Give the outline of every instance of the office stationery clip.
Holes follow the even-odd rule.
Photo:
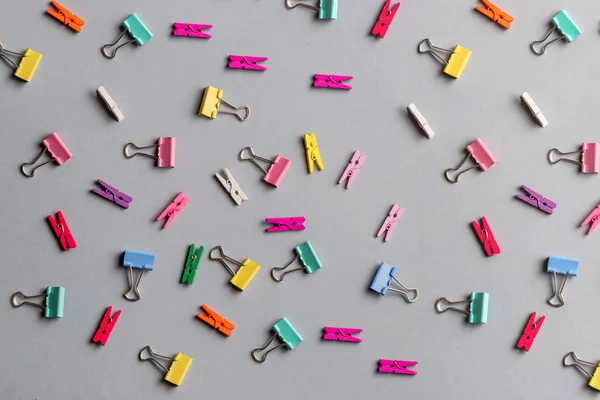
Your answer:
[[[191,37],[208,39],[212,37],[209,33],[202,31],[205,29],[209,29],[213,27],[212,25],[204,24],[193,24],[189,23],[175,22],[173,25],[173,29],[172,34],[175,36],[186,36]]]
[[[58,210],[56,220],[53,215],[48,215],[47,219],[63,251],[67,251],[77,247],[77,245],[74,239],[67,223],[63,215],[62,211]]]
[[[421,129],[429,139],[433,138],[435,135],[433,130],[430,126],[428,122],[416,107],[414,104],[410,104],[407,109]]]
[[[27,82],[29,82],[33,77],[38,65],[43,57],[43,55],[29,48],[28,47],[24,53],[15,52],[5,49],[0,42],[0,57],[15,67],[15,71],[13,75]],[[18,65],[7,56],[12,55],[20,56],[21,60]]]
[[[251,109],[247,106],[235,106],[223,99],[223,90],[211,86],[207,86],[204,92],[198,115],[207,117],[211,119],[215,119],[220,111],[221,113],[233,115],[239,120],[243,122],[249,118],[251,114]],[[219,109],[221,102],[233,109],[235,111],[224,111]],[[237,113],[240,109],[245,111],[245,116],[243,117]]]
[[[569,43],[575,40],[583,31],[578,27],[565,10],[562,10],[553,17],[551,21],[553,26],[542,40],[535,41],[530,44],[530,48],[534,54],[541,56],[544,53],[547,46],[559,40],[564,39]],[[557,28],[561,36],[560,36],[543,45],[540,50],[536,49],[535,45],[544,43]]]
[[[469,299],[461,301],[449,301],[447,298],[443,297],[437,300],[435,304],[436,311],[439,313],[443,313],[450,310],[464,314],[468,316],[468,322],[472,324],[487,324],[489,298],[489,294],[485,292],[472,292]],[[442,301],[449,305],[469,303],[469,310],[460,309],[455,307],[451,307],[441,308]]]
[[[582,143],[581,150],[564,153],[555,148],[551,149],[548,153],[547,157],[549,164],[555,164],[561,161],[564,161],[582,166],[580,172],[585,173],[598,173],[600,164],[599,145],[598,143]],[[552,155],[556,152],[560,156],[566,156],[576,154],[581,154],[581,160],[577,161],[563,157],[553,160]]]
[[[495,165],[497,161],[489,151],[481,139],[479,138],[466,147],[469,154],[454,168],[449,168],[445,170],[445,177],[448,182],[453,183],[457,183],[460,175],[474,168],[478,167],[483,171],[487,171],[491,166]],[[470,158],[475,164],[458,173],[452,179],[449,174],[452,172],[459,171],[460,169]]]
[[[294,250],[297,255],[287,264],[283,267],[276,267],[271,269],[271,277],[277,282],[281,282],[288,273],[296,271],[303,270],[308,274],[310,274],[323,267],[309,240],[297,246]],[[302,266],[286,271],[284,270],[299,258]],[[278,278],[276,274],[277,271],[282,271]]]
[[[550,255],[547,261],[547,272],[552,273],[552,280],[553,294],[548,298],[547,303],[553,307],[559,308],[565,305],[565,302],[562,294],[569,276],[577,276],[578,272],[579,260]],[[557,275],[565,275],[564,279],[559,288]],[[558,303],[553,303],[554,296],[558,298]]]
[[[225,178],[218,173],[215,174],[215,176],[232,199],[238,206],[244,201],[248,200],[247,196],[241,188],[229,170],[225,167],[224,172]]]
[[[370,286],[370,290],[377,292],[381,295],[385,295],[388,290],[402,295],[408,303],[413,303],[419,298],[419,291],[415,288],[409,288],[399,281],[394,275],[396,268],[386,263],[382,262],[378,268]],[[389,287],[392,281],[393,279],[400,287],[400,289],[392,288]],[[408,294],[410,292],[414,293],[411,300]]]
[[[109,185],[105,182],[99,179],[98,178],[97,183],[99,185],[104,189],[97,189],[97,188],[90,190],[94,193],[110,201],[123,208],[127,209],[132,201],[133,198],[113,187]]]
[[[21,173],[27,177],[33,177],[37,168],[49,163],[54,162],[60,166],[72,158],[72,154],[62,141],[56,132],[48,136],[42,143],[44,147],[32,161],[23,163],[20,166]],[[37,161],[47,152],[50,159],[41,163],[41,164],[32,168],[30,172],[26,172],[25,167],[36,165]]]
[[[323,340],[336,341],[340,341],[358,343],[362,342],[362,339],[357,337],[353,336],[354,333],[359,333],[363,331],[362,329],[352,328],[328,327],[323,327],[324,332],[322,338]]]
[[[129,159],[138,155],[150,158],[155,159],[157,163],[156,166],[160,168],[175,167],[176,137],[159,137],[157,143],[153,145],[139,147],[132,142],[126,144],[123,149],[124,156]],[[132,147],[137,150],[140,150],[152,148],[156,148],[156,155],[153,155],[141,152],[136,152],[130,155],[128,151],[129,147]]]
[[[548,124],[548,122],[541,110],[534,101],[528,93],[529,92],[523,92],[520,97],[525,104],[528,108],[532,115],[538,122],[542,127],[546,127]]]
[[[104,347],[109,338],[111,333],[119,318],[121,314],[121,310],[116,311],[114,315],[111,316],[112,312],[112,306],[108,306],[102,319],[100,325],[95,334],[92,340],[94,343],[98,343]]]
[[[453,50],[451,50],[434,46],[428,37],[419,43],[418,48],[418,53],[428,53],[445,65],[443,72],[457,79],[460,77],[471,55],[471,51],[457,44]],[[451,53],[450,59],[446,60],[439,55],[436,51]],[[425,43],[432,49],[428,50],[422,50],[421,46]]]
[[[346,189],[350,188],[357,174],[364,163],[368,155],[361,155],[360,151],[356,150],[351,159],[343,173],[339,179],[338,184],[340,184],[346,180],[347,180],[346,185]]]
[[[230,283],[242,291],[245,290],[248,285],[252,280],[260,269],[260,265],[248,258],[241,262],[226,255],[222,246],[218,246],[211,249],[209,253],[209,259],[212,261],[217,261],[221,263],[231,275]],[[235,273],[227,262],[227,261],[240,267]],[[219,257],[212,255],[215,251],[219,251],[222,255]]]
[[[308,172],[309,174],[313,174],[313,165],[316,164],[317,168],[322,171],[324,168],[319,149],[316,140],[316,136],[313,131],[313,133],[307,134],[304,135],[304,141],[306,152],[306,156]]]
[[[266,218],[265,221],[274,225],[270,227],[265,230],[267,232],[272,232],[295,231],[300,231],[305,230],[304,221],[305,223],[305,217],[299,216],[297,217],[273,218]]]
[[[475,9],[495,22],[496,22],[501,26],[506,29],[510,29],[510,24],[514,19],[512,16],[505,12],[488,0],[481,0],[485,7],[480,6],[476,6]]]
[[[296,4],[292,4],[292,0],[285,0],[285,5],[287,9],[291,9],[295,8],[299,6],[305,7],[319,12],[318,17],[320,19],[337,19],[338,0],[319,0],[319,6],[315,6],[310,4],[306,4],[306,2],[302,2],[298,1]]]
[[[124,46],[135,42],[139,46],[143,45],[152,38],[152,34],[139,17],[134,13],[122,22],[122,27],[124,28],[122,32],[113,43],[104,45],[101,49],[102,54],[107,58],[111,59],[115,57],[119,49]],[[106,49],[113,47],[118,43],[125,34],[127,32],[132,39],[116,47],[112,54],[107,53]]]
[[[313,86],[315,87],[330,88],[334,89],[351,90],[352,88],[351,86],[343,83],[345,81],[352,80],[354,76],[344,76],[321,74],[315,74],[314,79]]]
[[[417,375],[417,371],[408,368],[412,366],[418,365],[418,361],[393,360],[379,359],[379,365],[378,372],[385,373],[390,373],[406,375]]]
[[[178,352],[176,353],[175,357],[169,357],[155,353],[149,345],[140,350],[139,355],[139,361],[149,361],[165,372],[164,380],[169,382],[177,386],[180,386],[193,360],[192,358]],[[168,369],[157,360],[158,358],[172,361]],[[144,358],[143,353],[146,349],[150,355],[150,356]]]
[[[239,56],[233,55],[229,55],[229,60],[228,67],[234,69],[245,69],[259,71],[266,71],[267,67],[258,64],[258,63],[269,60],[267,57]]]
[[[196,315],[199,319],[203,321],[226,336],[231,337],[231,330],[235,329],[235,325],[230,322],[222,317],[217,313],[204,304],[202,304],[201,308],[207,315],[200,313]]]
[[[520,188],[524,191],[528,193],[528,195],[518,194],[515,197],[549,214],[552,214],[557,205],[557,204],[552,201],[548,199],[524,185]]]
[[[126,249],[123,255],[123,267],[129,267],[129,288],[123,293],[123,297],[128,301],[135,302],[141,299],[141,295],[138,288],[143,274],[147,270],[152,271],[154,267],[154,261],[155,255],[152,253],[135,251]],[[134,268],[140,270],[137,278],[134,282],[133,271]],[[132,290],[136,297],[130,297],[129,294]]]
[[[162,229],[166,229],[182,209],[186,206],[190,199],[186,197],[183,192],[180,192],[173,200],[161,213],[157,218],[156,221],[161,221],[159,220],[165,219],[165,221]]]
[[[482,245],[484,250],[488,257],[489,257],[502,253],[495,239],[492,231],[485,217],[481,217],[481,227],[477,221],[472,221],[471,225],[475,232],[479,240]]]
[[[11,298],[11,303],[14,308],[17,308],[25,304],[42,309],[44,312],[44,318],[62,318],[64,313],[64,305],[65,287],[56,287],[48,286],[45,293],[38,295],[29,296],[20,291],[13,294]],[[17,299],[19,297],[26,299],[45,297],[44,305],[28,301],[24,301],[19,303]]]
[[[572,366],[589,378],[588,385],[589,386],[597,390],[600,390],[600,363],[595,363],[582,360],[578,358],[575,352],[569,352],[563,359],[563,365],[566,367]],[[582,365],[594,367],[594,372],[592,373],[585,369]],[[570,355],[573,359],[573,362],[566,362]]]
[[[600,203],[585,219],[581,224],[580,227],[582,227],[589,224],[590,225],[587,232],[588,235],[592,233],[600,222]]]
[[[284,317],[277,322],[272,328],[275,333],[263,347],[254,349],[251,353],[252,358],[259,363],[263,363],[270,352],[279,348],[285,347],[289,350],[292,350],[304,340],[288,320]],[[260,359],[256,354],[260,352],[266,350],[276,337],[282,343],[265,352]]]
[[[190,244],[181,280],[181,283],[186,284],[192,285],[194,281],[195,277],[202,255],[203,255],[204,247],[200,246],[197,250],[194,244]]]
[[[100,86],[96,91],[97,93],[102,99],[115,118],[120,122],[124,119],[124,115],[118,107],[116,103],[109,94],[103,86]]]
[[[265,174],[262,180],[276,187],[278,187],[281,182],[286,175],[292,164],[290,160],[278,155],[272,160],[267,159],[256,155],[251,147],[244,147],[239,154],[239,159],[242,161],[250,161]],[[257,162],[260,161],[270,164],[270,168],[267,170]],[[245,156],[246,151],[249,155]]]
[[[58,20],[65,25],[77,32],[81,32],[82,27],[85,23],[85,21],[55,1],[51,1],[51,5],[57,10],[51,9],[47,9],[46,13]]]
[[[542,325],[545,320],[545,316],[540,317],[537,322],[535,321],[536,315],[535,310],[530,316],[521,336],[516,346],[518,349],[524,349],[528,353]]]
[[[386,242],[390,239],[392,234],[395,229],[398,222],[405,212],[405,208],[399,208],[395,202],[380,228],[376,236],[377,237],[381,236],[385,231],[384,242]]]
[[[379,36],[380,38],[384,38],[388,30],[389,26],[394,18],[401,4],[400,2],[396,3],[390,10],[391,0],[386,0],[383,6],[380,14],[372,30],[371,34],[375,36]]]

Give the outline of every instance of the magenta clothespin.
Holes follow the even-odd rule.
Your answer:
[[[457,183],[461,174],[470,170],[478,166],[484,172],[497,162],[493,156],[486,147],[482,140],[479,138],[466,147],[469,154],[462,160],[456,168],[450,168],[446,169],[445,174],[446,179],[451,183]],[[471,158],[474,162],[476,164],[456,174],[454,179],[450,178],[449,174],[450,172],[459,171],[465,162]]]
[[[548,199],[524,185],[521,186],[523,191],[527,192],[529,194],[526,196],[521,194],[517,194],[516,198],[521,200],[549,214],[552,214],[557,205],[557,204],[552,201]]]
[[[202,24],[196,24],[177,22],[173,24],[173,32],[172,32],[174,36],[187,36],[192,37],[203,38],[207,39],[213,37],[208,33],[201,31],[204,29],[208,29],[212,28],[212,25]]]
[[[418,361],[393,360],[380,359],[378,371],[384,373],[391,373],[407,375],[417,375],[416,371],[409,369],[410,366],[418,365]]]
[[[592,233],[600,222],[600,203],[586,218],[581,224],[580,227],[590,224],[590,225],[587,232],[588,235]]]
[[[362,339],[353,336],[354,333],[359,333],[363,331],[362,329],[354,328],[324,327],[323,339],[333,341],[341,341],[358,343],[362,342]]]
[[[105,182],[99,179],[98,178],[97,183],[104,189],[92,189],[92,192],[122,207],[127,209],[130,203],[133,199],[128,195],[109,185]]]
[[[185,197],[183,192],[180,192],[168,206],[164,210],[155,221],[163,220],[162,219],[166,218],[165,222],[162,229],[166,229],[172,221],[185,206],[186,206],[190,199]]]
[[[547,157],[550,164],[555,164],[561,161],[564,161],[580,165],[582,173],[598,173],[600,165],[599,143],[582,143],[581,150],[564,153],[555,148],[551,149],[548,153]],[[581,154],[581,161],[577,161],[562,157],[554,161],[552,156],[555,152],[561,156],[577,154]]]
[[[244,56],[230,55],[228,67],[235,69],[246,69],[260,71],[264,71],[268,68],[257,63],[262,62],[269,59],[266,57],[260,57]]]
[[[382,225],[376,236],[377,237],[386,232],[384,238],[384,242],[387,242],[391,236],[398,222],[404,213],[406,208],[399,208],[397,204],[394,204],[391,209],[388,215]]]
[[[167,168],[165,167],[173,168],[175,164],[176,141],[175,137],[159,137],[157,144],[139,147],[131,141],[124,146],[123,152],[125,157],[129,159],[138,155],[141,155],[146,157],[155,159],[157,162],[157,167],[162,168]],[[139,150],[151,148],[156,148],[156,155],[153,155],[141,152],[136,152],[132,154],[128,153],[129,146]]]
[[[320,74],[314,74],[314,82],[313,87],[320,87],[337,89],[350,90],[352,89],[352,87],[341,82],[345,81],[352,80],[354,76],[343,76]]]
[[[340,184],[347,179],[346,185],[346,189],[350,188],[355,178],[361,167],[364,163],[368,155],[361,155],[358,149],[353,155],[350,161],[338,182]]]
[[[304,221],[305,223],[305,217],[300,216],[298,217],[274,218],[266,218],[265,221],[270,223],[275,225],[264,230],[267,232],[272,232],[295,231],[300,231],[305,230]]]
[[[36,169],[48,163],[53,161],[60,166],[73,157],[72,154],[62,141],[56,132],[54,132],[45,139],[42,143],[44,147],[37,155],[32,162],[28,162],[21,164],[20,168],[23,175],[27,177],[33,177]],[[49,154],[50,160],[46,161],[32,169],[29,173],[25,171],[25,167],[34,165],[47,151]]]
[[[518,342],[516,347],[520,349],[524,349],[528,353],[545,319],[545,316],[543,316],[535,323],[536,313],[534,310],[530,316],[530,317]]]

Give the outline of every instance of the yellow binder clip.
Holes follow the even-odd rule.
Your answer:
[[[563,365],[566,367],[572,366],[591,379],[588,382],[588,386],[600,391],[600,363],[594,363],[586,361],[581,360],[576,356],[575,352],[569,352],[563,359]],[[582,365],[590,366],[595,367],[592,375],[588,370],[587,370],[582,367]],[[573,357],[573,362],[566,362],[569,357]]]
[[[221,102],[236,111],[220,111],[223,113],[236,116],[241,121],[245,121],[250,117],[251,111],[248,106],[234,106],[222,98],[223,94],[223,90],[210,86],[205,89],[198,115],[207,117],[214,120],[218,114]],[[245,110],[245,116],[243,117],[236,112],[240,110]]]
[[[429,38],[426,38],[419,43],[418,48],[419,53],[428,53],[446,65],[443,72],[453,77],[458,79],[461,75],[471,55],[471,51],[458,45],[452,50],[442,48],[433,46]],[[436,51],[451,53],[450,57],[447,61],[439,55]],[[421,48],[425,42],[431,49],[427,50]]]
[[[151,361],[156,366],[166,372],[164,379],[165,380],[175,385],[180,386],[193,360],[192,358],[177,352],[173,358],[160,355],[154,352],[150,346],[147,346],[139,351],[139,359],[142,361]],[[159,358],[173,361],[168,369],[156,359]],[[147,350],[150,356],[144,358],[143,353]]]
[[[321,158],[320,153],[318,148],[315,134],[314,133],[306,134],[304,136],[304,140],[306,151],[306,155],[308,171],[309,175],[313,173],[313,165],[316,164],[319,170],[323,170],[324,168]]]
[[[212,248],[209,254],[209,259],[212,261],[218,261],[225,267],[232,277],[230,283],[242,291],[246,288],[260,269],[260,265],[249,259],[247,259],[241,262],[230,257],[225,254],[222,245]],[[234,272],[227,262],[228,261],[240,267],[237,272]],[[218,250],[221,254],[221,257],[214,256],[213,253]]]
[[[19,53],[10,51],[3,47],[0,42],[0,57],[12,64],[16,69],[13,75],[25,81],[29,82],[32,78],[43,56],[43,55],[29,48],[23,53]],[[9,58],[8,55],[14,55],[22,57],[19,66]]]

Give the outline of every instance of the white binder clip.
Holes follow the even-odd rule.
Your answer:
[[[546,127],[549,123],[542,113],[540,109],[528,93],[529,92],[525,92],[520,96],[521,100],[525,103],[534,117],[542,127]]]
[[[97,93],[102,99],[105,103],[107,107],[112,113],[116,119],[120,122],[125,118],[123,114],[118,107],[116,103],[108,93],[104,87],[100,86],[97,90]]]
[[[427,120],[423,116],[419,111],[414,104],[410,104],[407,108],[409,112],[426,135],[429,139],[433,138],[435,135]]]

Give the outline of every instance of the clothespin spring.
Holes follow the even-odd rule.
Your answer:
[[[563,161],[571,163],[578,165],[582,165],[583,163],[579,161],[572,160],[564,157],[562,157],[556,160],[553,160],[552,157],[553,153],[557,153],[561,156],[565,156],[584,153],[582,152],[584,151],[580,150],[564,153],[559,150],[556,148],[552,148],[548,153],[547,158],[549,163],[551,164],[555,164],[561,161]]]
[[[283,280],[285,275],[292,272],[304,269],[304,267],[298,267],[282,273],[279,277],[279,278],[275,275],[277,270],[278,271],[283,271],[288,267],[294,262],[300,258],[300,256],[296,255],[290,262],[283,267],[276,267],[271,269],[271,276],[275,281],[280,282]]]
[[[152,346],[146,346],[140,350],[139,355],[139,359],[142,361],[149,361],[153,363],[153,364],[167,373],[169,372],[169,369],[164,366],[155,359],[158,358],[162,358],[162,359],[174,361],[176,359],[155,353],[151,347]],[[147,350],[150,355],[149,357],[143,357],[142,355],[145,350]]]
[[[442,302],[444,302],[449,305],[463,304],[470,303],[473,301],[469,299],[468,300],[458,301],[453,302],[444,297],[443,297],[439,299],[438,299],[435,304],[436,311],[439,313],[443,313],[449,310],[450,310],[464,314],[468,316],[470,316],[470,312],[465,310],[454,307],[447,307],[443,310],[440,306]]]
[[[226,255],[222,246],[218,246],[211,249],[209,253],[209,259],[212,261],[218,261],[225,267],[233,278],[236,274],[227,263],[226,260],[232,263],[241,267],[243,264],[237,260],[234,259]],[[221,257],[217,257],[213,256],[213,251],[217,250],[221,253]]]
[[[451,183],[457,183],[460,176],[461,175],[466,172],[479,166],[477,165],[479,164],[474,164],[474,165],[460,172],[456,175],[454,179],[451,178],[449,174],[452,172],[459,171],[462,166],[471,158],[474,157],[469,153],[458,165],[458,166],[454,168],[450,168],[446,169],[444,173],[445,175],[446,180]]]
[[[132,302],[136,302],[141,299],[141,295],[138,289],[141,279],[143,274],[146,269],[142,268],[136,279],[134,284],[133,270],[133,266],[129,266],[129,286],[127,290],[123,293],[123,297],[127,300]],[[136,297],[129,297],[129,293],[133,290]]]
[[[269,173],[268,172],[264,167],[259,164],[256,160],[262,161],[269,164],[273,164],[273,161],[259,156],[255,154],[252,148],[253,147],[246,147],[241,150],[239,154],[239,158],[242,162],[246,160],[250,161],[257,167],[265,174]],[[250,155],[245,157],[244,154],[247,151]]]
[[[564,299],[562,295],[564,288],[569,277],[569,275],[565,275],[565,277],[559,289],[558,284],[557,272],[553,272],[553,292],[552,296],[548,298],[547,303],[553,307],[558,308],[562,307],[565,303]],[[555,296],[557,296],[559,300],[559,303],[553,303],[552,301]]]
[[[137,150],[149,149],[150,148],[155,148],[159,146],[158,144],[140,147],[133,143],[134,142],[129,142],[124,146],[123,151],[125,157],[129,159],[134,157],[138,155],[144,156],[158,161],[158,157],[153,155],[142,152],[136,152],[130,155],[128,151],[129,147],[133,147]]]
[[[286,344],[284,343],[274,347],[263,354],[259,359],[256,355],[256,353],[263,351],[269,347],[269,346],[278,335],[278,333],[275,333],[263,347],[254,349],[251,353],[252,358],[256,361],[256,362],[261,363],[265,362],[268,354],[272,351],[280,348],[286,346]]]
[[[136,41],[135,38],[128,41],[123,44],[116,47],[114,51],[113,50],[112,55],[107,53],[104,49],[110,48],[116,45],[127,32],[127,30],[122,30],[122,32],[114,42],[109,44],[104,45],[101,49],[102,54],[107,58],[111,59],[115,57],[118,50],[122,47],[131,43],[133,43]]]
[[[572,366],[591,379],[593,376],[580,365],[578,364],[583,364],[591,366],[598,367],[598,364],[586,361],[580,359],[576,356],[575,352],[569,352],[563,359],[563,365],[566,367]],[[567,364],[567,359],[570,355],[573,358],[574,362],[568,363]]]
[[[423,43],[427,43],[428,46],[432,49],[449,53],[453,53],[453,51],[448,49],[433,46],[431,41],[429,38],[425,38],[425,39],[418,43],[418,52],[421,53],[428,53],[432,55],[432,56],[440,61],[444,64],[448,64],[448,61],[443,59],[442,57],[433,50],[422,50],[421,47]]]
[[[46,306],[36,303],[28,301],[24,301],[20,303],[17,302],[17,297],[21,297],[24,299],[30,299],[43,297],[47,297],[49,295],[46,293],[38,295],[30,296],[25,295],[24,293],[19,291],[19,292],[14,293],[12,297],[11,298],[11,303],[14,308],[17,308],[21,306],[26,304],[32,306],[37,307],[43,310],[46,310]]]
[[[545,51],[546,47],[555,42],[559,40],[565,39],[565,35],[562,35],[554,39],[542,46],[540,50],[536,50],[535,45],[538,44],[545,42],[556,29],[558,25],[554,25],[542,40],[535,41],[530,44],[530,48],[534,54],[541,56]]]

